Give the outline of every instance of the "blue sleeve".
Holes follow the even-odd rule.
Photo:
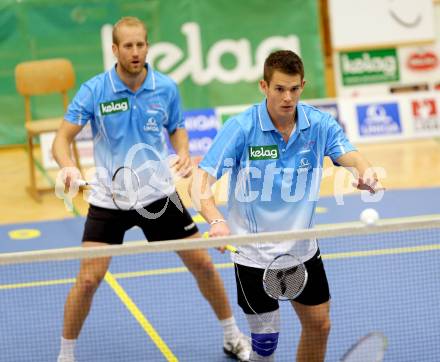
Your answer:
[[[241,158],[244,151],[245,143],[245,137],[244,132],[235,118],[230,118],[219,131],[205,156],[199,164],[199,167],[217,179],[221,178],[224,173],[234,168],[238,167]]]
[[[168,121],[165,126],[170,135],[178,128],[185,128],[184,118],[182,111],[180,95],[176,84],[173,81],[172,86],[169,107]]]
[[[327,133],[325,151],[325,155],[330,157],[334,163],[339,157],[349,152],[357,150],[349,141],[346,136],[342,128],[339,124],[333,117],[328,117],[326,124],[326,128]]]
[[[92,91],[89,87],[83,84],[78,91],[72,101],[69,105],[67,110],[64,116],[64,119],[76,125],[83,126],[95,118],[94,109],[94,99]]]

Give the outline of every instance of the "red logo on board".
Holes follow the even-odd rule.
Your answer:
[[[418,133],[418,132],[436,134],[440,129],[440,120],[437,107],[436,100],[432,98],[427,98],[429,99],[413,100],[411,103],[412,107],[412,111],[414,123],[414,131]]]
[[[437,67],[439,62],[437,55],[433,52],[427,51],[423,53],[419,53],[411,54],[408,59],[407,64],[408,68],[415,71],[426,71],[431,70]]]
[[[416,117],[420,117],[424,118],[433,117],[437,115],[437,111],[435,99],[423,99],[425,100],[417,101],[413,101],[412,103],[412,107],[413,115]]]

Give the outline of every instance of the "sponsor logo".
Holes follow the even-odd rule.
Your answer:
[[[399,80],[399,70],[396,49],[393,48],[387,49],[364,51],[342,52],[340,54],[340,63],[343,85],[351,85],[386,82]]]
[[[189,146],[191,155],[196,156],[202,156],[208,151],[217,133],[220,126],[216,113],[214,109],[198,109],[184,112],[185,124],[190,139]]]
[[[431,98],[416,100],[411,101],[411,105],[414,123],[414,128],[415,132],[429,131],[436,130],[440,130],[440,121],[436,103],[435,99]]]
[[[408,58],[407,62],[407,66],[410,70],[417,71],[428,71],[433,69],[437,67],[439,63],[438,57],[435,53],[430,51],[425,51],[427,52],[421,53],[411,54]]]
[[[399,1],[399,5],[395,4],[394,3],[394,7],[391,0],[390,2],[388,12],[390,16],[395,22],[403,27],[408,28],[413,28],[418,26],[422,20],[422,14],[414,14],[414,11],[411,11],[411,9],[405,8]],[[403,7],[403,12],[402,10]]]
[[[278,159],[279,157],[279,153],[278,146],[276,145],[269,145],[265,146],[249,146],[249,159],[252,160],[269,160]]]
[[[149,117],[151,118],[148,118],[143,128],[144,131],[149,132],[159,132],[159,128],[157,122],[154,117]]]
[[[220,126],[217,116],[213,109],[207,109],[205,110],[189,111],[185,113],[185,126],[188,132],[196,131],[219,130]]]
[[[297,164],[297,171],[300,172],[304,172],[309,170],[312,169],[312,165],[309,159],[305,157],[301,157],[299,160],[299,162]]]
[[[357,106],[357,111],[359,130],[360,135],[365,136],[376,136],[383,135],[398,134],[402,132],[398,107],[397,103],[384,103],[382,104],[373,104]]]
[[[189,142],[189,146],[190,154],[194,156],[197,155],[197,156],[201,156],[205,155],[208,151],[212,144],[213,140],[212,138],[207,136],[208,137],[204,137],[190,138]]]
[[[199,23],[190,22],[182,24],[181,31],[185,37],[188,53],[187,58],[182,61],[182,55],[186,52],[175,44],[168,42],[155,43],[149,50],[149,62],[157,69],[169,75],[178,83],[190,77],[196,85],[205,85],[217,80],[222,83],[231,84],[242,82],[251,82],[260,79],[264,60],[269,53],[276,49],[291,49],[299,53],[299,39],[297,35],[273,36],[263,39],[252,54],[252,44],[250,40],[245,38],[236,39],[221,39],[213,43],[204,56],[202,52],[204,41],[202,37]],[[222,59],[225,55],[235,57],[236,65],[232,68],[224,67]],[[256,58],[255,64],[251,61]]]
[[[298,152],[300,154],[309,153],[314,146],[316,142],[314,141],[309,141],[303,144],[302,149]]]
[[[100,103],[100,107],[101,115],[106,115],[127,111],[129,108],[128,98],[123,98],[121,99],[115,100],[113,101]]]
[[[192,229],[196,226],[195,223],[192,223],[184,227],[184,230],[187,231]]]
[[[200,109],[185,111],[183,115],[185,122],[185,127],[188,133],[189,139],[189,148],[191,156],[204,156],[209,149],[220,127],[220,124],[215,109]],[[175,153],[167,136],[166,138],[169,153]]]
[[[345,132],[346,127],[345,126],[345,125],[340,118],[339,108],[337,103],[313,103],[312,101],[311,105],[312,105],[319,109],[320,111],[328,113],[335,119],[336,119]]]

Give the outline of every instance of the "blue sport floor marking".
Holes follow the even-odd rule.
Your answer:
[[[369,204],[362,202],[359,194],[344,195],[344,205],[338,205],[333,197],[323,197],[318,202],[318,206],[328,209],[325,213],[316,213],[316,224],[325,224],[357,221],[361,211],[368,207],[376,208],[382,218],[393,218],[435,214],[440,214],[440,188],[393,190],[385,192],[383,200],[376,204]],[[41,222],[31,222],[15,224],[0,224],[0,252],[10,252],[80,246],[85,218],[81,217],[75,217]],[[41,233],[39,237],[26,240],[12,240],[8,233],[18,229],[37,229]],[[133,228],[127,232],[125,237],[126,241],[146,239],[139,228]],[[204,232],[207,228],[206,224],[199,224],[200,229]],[[224,205],[221,211],[226,212]]]
[[[437,361],[440,350],[438,342],[438,329],[440,314],[431,312],[437,309],[439,284],[438,275],[432,270],[440,270],[440,253],[436,251],[426,252],[325,260],[332,296],[332,330],[330,336],[326,361],[337,361],[356,339],[374,330],[380,330],[388,337],[389,343],[385,361]],[[189,273],[171,273],[162,275],[117,279],[142,311],[148,311],[148,318],[181,361],[231,361],[223,355],[221,330],[209,306],[198,292],[194,281]],[[58,352],[64,301],[71,283],[46,286],[0,290],[0,310],[9,312],[2,314],[4,325],[9,327],[7,333],[0,332],[1,362],[47,362],[55,359]],[[103,284],[97,293],[93,309],[85,325],[78,344],[78,361],[115,362],[162,361],[163,357],[154,345],[145,340],[145,334],[114,295],[108,285]],[[345,196],[345,206],[337,206],[333,198],[322,198],[318,205],[327,208],[328,212],[317,215],[317,224],[356,221],[361,210],[367,207],[376,207],[382,217],[402,217],[440,213],[440,188],[419,190],[388,191],[381,204],[369,205],[360,202],[359,195]],[[0,226],[0,252],[79,246],[85,218],[73,218],[63,220]],[[0,284],[48,279],[73,278],[78,270],[78,262],[41,263],[37,266],[15,268],[1,267]],[[417,234],[405,233],[404,237],[397,237],[385,245],[380,241],[357,239],[350,243],[334,239],[323,240],[321,250],[324,256],[331,253],[418,245]],[[171,254],[132,258],[127,261],[115,259],[110,269],[114,273],[133,271],[176,266],[182,265],[176,254]],[[277,354],[281,362],[291,360],[293,342],[299,339],[299,326],[289,304],[283,303],[282,308],[282,326]],[[236,291],[232,268],[219,270],[227,288],[235,315],[241,328],[248,333],[246,322],[236,303]],[[41,237],[27,240],[11,240],[7,234],[12,230],[26,228],[39,229]],[[229,263],[229,255],[211,251],[215,263]],[[144,235],[137,228],[127,234],[126,240],[142,240]],[[173,282],[173,290],[162,288],[168,281]],[[204,339],[204,343],[193,343]]]

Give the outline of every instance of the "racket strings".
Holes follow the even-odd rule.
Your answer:
[[[282,261],[278,259],[278,262],[283,263],[289,262],[291,265],[293,261],[296,265],[284,267],[280,267],[277,265],[273,265],[266,270],[263,281],[267,294],[276,299],[283,300],[294,300],[302,291],[304,289],[307,278],[307,272],[304,264],[299,264],[294,260],[286,260],[291,258],[287,255],[282,259],[287,259]]]
[[[139,192],[140,184],[139,179],[136,173],[132,170],[126,167],[122,167],[116,171],[112,179],[112,197],[115,204],[118,208],[123,209],[132,209],[137,204],[139,196]]]

